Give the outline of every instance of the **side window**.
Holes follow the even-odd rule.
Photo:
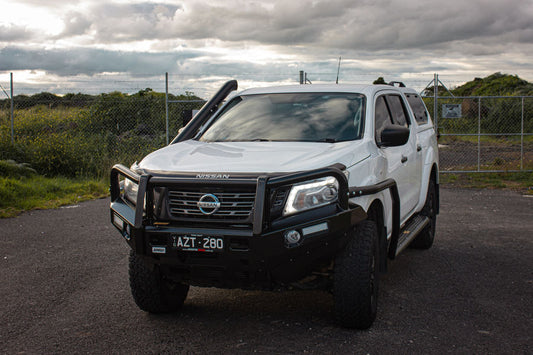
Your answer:
[[[414,114],[416,120],[419,125],[422,125],[428,123],[428,114],[425,106],[422,100],[419,95],[413,94],[406,94],[406,97],[409,104]]]
[[[407,117],[405,108],[400,96],[396,95],[387,95],[387,99],[391,113],[393,121],[393,123],[399,125],[403,126],[408,127],[409,123]]]
[[[384,96],[379,96],[376,101],[375,112],[375,137],[377,144],[381,143],[381,133],[387,125],[391,125],[392,121]]]

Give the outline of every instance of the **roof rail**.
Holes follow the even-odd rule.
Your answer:
[[[399,81],[392,81],[388,83],[388,85],[393,86],[395,86],[395,84],[398,84],[398,87],[406,87],[404,83]]]

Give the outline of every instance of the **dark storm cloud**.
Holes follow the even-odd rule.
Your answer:
[[[289,1],[261,2],[237,1],[219,3],[191,2],[174,6],[150,3],[132,4],[101,4],[91,7],[86,15],[78,14],[78,18],[83,18],[90,21],[98,39],[105,42],[171,38],[190,39],[218,39],[229,42],[250,41],[265,44],[288,45],[310,45],[325,48],[339,48],[372,50],[428,47],[460,41],[491,39],[497,43],[505,38],[507,41],[532,43],[531,30],[533,26],[533,3],[520,0],[495,1],[477,0],[468,1],[458,0],[437,3],[408,0],[400,1],[383,0],[361,1]]]
[[[192,39],[215,38],[227,41],[253,41],[266,44],[299,44],[306,43],[311,45],[319,43],[323,30],[333,25],[346,9],[343,7],[351,2],[340,1],[334,2],[277,1],[271,6],[265,2],[238,2],[236,6],[229,6],[225,4],[210,5],[203,3],[188,4],[182,11],[177,12],[174,21],[170,27],[170,32],[177,36]]]
[[[181,41],[220,40],[222,45],[234,45],[242,42],[283,46],[288,54],[292,51],[294,46],[305,46],[309,53],[322,54],[332,51],[362,51],[401,50],[417,48],[431,50],[436,48],[463,51],[469,55],[468,48],[474,48],[474,53],[497,53],[514,44],[533,45],[533,2],[521,0],[494,1],[486,0],[449,0],[445,2],[422,2],[418,0],[367,0],[263,1],[235,0],[220,2],[195,0],[178,2],[171,4],[147,2],[132,3],[95,2],[79,10],[63,12],[62,19],[65,30],[49,39],[54,40],[84,35],[84,44],[119,44],[137,41],[177,39]],[[12,27],[4,31],[0,41],[5,43],[32,35],[21,28]],[[28,3],[36,0],[21,0]]]
[[[504,2],[495,2],[479,1],[460,2],[448,1],[445,6],[433,7],[423,2],[406,1],[397,3],[392,9],[386,6],[373,6],[362,9],[365,16],[355,16],[350,20],[340,22],[341,26],[328,28],[322,37],[332,45],[338,47],[360,48],[369,50],[450,47],[455,43],[470,42],[497,48],[500,44],[517,43],[523,41],[533,26],[533,7],[518,0],[512,0]],[[529,37],[528,43],[533,43],[533,37]],[[374,3],[384,5],[383,1]]]
[[[291,75],[297,76],[297,69],[287,69],[286,63],[270,64],[267,69],[275,74],[266,73],[265,68],[261,65],[248,62],[237,62],[223,61],[215,55],[206,53],[193,49],[176,52],[159,52],[155,53],[114,51],[109,50],[85,48],[61,49],[29,49],[12,46],[0,49],[0,71],[34,70],[65,77],[79,74],[92,75],[102,73],[127,73],[133,76],[140,75],[169,72],[180,73],[180,75],[198,78],[212,76],[232,77],[236,75],[245,78],[258,78],[262,81],[276,81]]]
[[[0,71],[31,70],[42,70],[50,73],[64,76],[76,74],[85,74],[90,75],[103,72],[124,72],[134,74],[163,72],[174,69],[180,61],[198,56],[192,52],[174,53],[161,53],[127,52],[82,48],[63,50],[59,49],[51,50],[45,50],[27,49],[19,47],[7,47],[0,50]]]

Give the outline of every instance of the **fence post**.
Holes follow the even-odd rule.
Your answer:
[[[481,97],[478,97],[478,157],[477,162],[478,160],[477,166],[477,171],[480,172],[480,151],[481,145],[480,141],[481,135]]]
[[[435,73],[434,76],[434,119],[435,131],[438,137],[439,134],[438,127],[438,74]]]
[[[13,73],[10,73],[10,98],[11,98],[10,102],[11,108],[10,106],[11,126],[11,141],[13,145],[14,143],[14,107],[13,88]]]
[[[166,72],[165,75],[165,108],[166,128],[166,145],[170,144],[169,143],[169,123],[168,104],[168,72]]]
[[[300,85],[303,85],[304,83],[304,71],[302,70],[299,71],[300,81]]]
[[[521,172],[523,170],[523,166],[524,146],[524,97],[522,97],[521,100],[521,147],[520,164],[520,168]]]

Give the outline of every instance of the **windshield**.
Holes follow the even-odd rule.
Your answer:
[[[207,129],[198,139],[207,142],[244,141],[293,141],[334,142],[360,139],[362,135],[364,110],[364,96],[359,94],[345,93],[284,93],[282,94],[266,94],[242,96],[234,98],[214,120]]]

